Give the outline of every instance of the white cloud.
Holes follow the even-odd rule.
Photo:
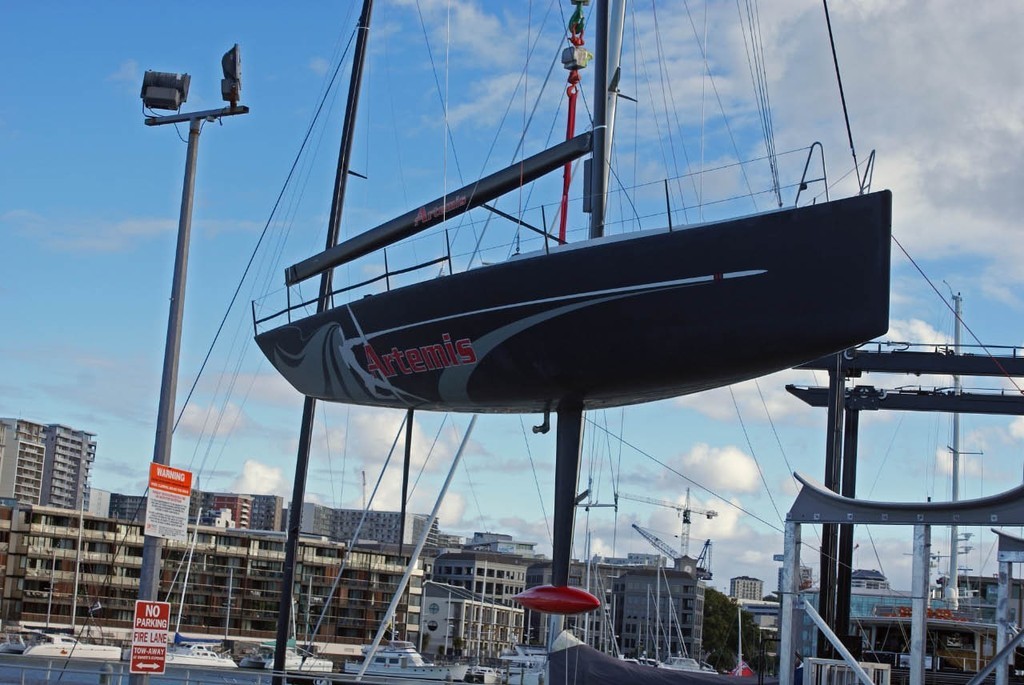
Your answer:
[[[116,71],[107,76],[107,81],[124,82],[134,85],[140,84],[142,80],[139,69],[138,63],[134,60],[129,59],[119,65]]]
[[[193,402],[186,406],[176,429],[185,435],[197,437],[217,438],[229,436],[236,430],[241,430],[247,427],[248,421],[240,406],[232,402],[219,409],[212,406],[203,407]]]
[[[323,76],[327,74],[331,66],[330,62],[326,59],[321,57],[314,57],[309,62],[308,67],[312,72],[320,76]]]
[[[271,494],[283,496],[287,500],[290,494],[291,486],[286,480],[281,468],[264,464],[255,460],[249,459],[243,463],[242,471],[231,484],[230,491],[247,494]]]
[[[790,369],[732,385],[678,398],[675,403],[718,421],[736,421],[738,410],[743,421],[765,421],[769,418],[774,421],[792,418],[803,421],[813,420],[816,414],[804,403],[785,390],[786,384],[807,385],[810,377],[809,372]]]
[[[895,342],[905,342],[932,345],[939,347],[951,346],[953,342],[951,335],[940,332],[929,323],[919,319],[914,318],[909,320],[891,320],[888,334],[880,337],[884,340]]]
[[[680,471],[688,477],[717,492],[736,493],[747,493],[759,491],[761,485],[756,462],[752,458],[737,447],[729,446],[718,448],[699,442],[688,453],[681,456],[680,460],[681,464]]]

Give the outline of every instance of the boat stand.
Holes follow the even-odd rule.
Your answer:
[[[914,530],[912,585],[911,651],[909,685],[924,685],[925,637],[931,526],[970,525],[1024,525],[1024,485],[993,496],[970,500],[919,503],[863,501],[841,496],[799,475],[793,474],[801,484],[801,490],[788,514],[785,528],[780,646],[780,685],[793,685],[798,611],[803,611],[814,620],[817,615],[799,596],[799,581],[801,530],[802,524],[910,525]],[[993,529],[999,536],[999,580],[997,653],[986,667],[973,678],[968,685],[978,685],[992,670],[1005,663],[1018,644],[1024,640],[1024,631],[1009,640],[1008,609],[1009,588],[1012,577],[1010,563],[1024,563],[1024,539]],[[842,657],[864,685],[874,684],[848,651],[843,649]],[[997,672],[997,685],[1008,685],[1008,670],[1004,667]],[[834,644],[841,643],[823,622],[818,625]]]

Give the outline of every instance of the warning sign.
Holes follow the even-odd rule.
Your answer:
[[[187,540],[187,528],[192,479],[192,472],[151,462],[149,483],[150,491],[147,504],[145,535],[183,541]]]
[[[138,600],[135,605],[130,661],[130,673],[163,674],[165,670],[167,645],[170,619],[170,604],[165,602]]]

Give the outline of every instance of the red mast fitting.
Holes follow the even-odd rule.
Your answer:
[[[575,120],[578,85],[580,80],[579,69],[585,68],[593,55],[583,47],[585,22],[582,10],[584,6],[589,5],[589,0],[571,0],[576,8],[568,23],[568,38],[570,46],[565,48],[562,54],[563,65],[569,72],[566,91],[568,99],[567,130],[566,140],[572,139],[575,134]],[[563,172],[563,187],[560,210],[559,242],[566,242],[566,231],[568,196],[571,179],[571,162],[566,162]]]

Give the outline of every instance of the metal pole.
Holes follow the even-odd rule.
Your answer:
[[[997,622],[996,649],[997,653],[1002,651],[1006,646],[1009,640],[1009,600],[1012,583],[1012,563],[1000,560],[998,566],[998,589],[996,615]],[[996,685],[1008,685],[1009,677],[1009,664],[1000,664],[996,674]]]
[[[181,335],[195,179],[195,167],[203,118],[192,118],[190,122],[187,152],[168,320],[163,369],[156,430],[153,464],[168,465],[170,460]],[[138,600],[157,600],[163,538],[148,535],[144,537],[143,556],[141,565]],[[148,685],[149,676],[145,674],[133,674],[130,678],[131,685]]]
[[[914,534],[912,570],[912,609],[911,628],[910,685],[923,685],[925,680],[926,620],[929,565],[931,543],[930,536],[931,531],[929,525],[914,525]]]
[[[226,614],[224,636],[226,641],[229,638],[229,633],[231,614],[232,593],[233,585],[233,567],[229,567],[229,577]]]
[[[605,196],[607,191],[608,163],[606,155],[608,75],[609,56],[608,51],[609,10],[607,0],[596,0],[593,11],[596,15],[596,42],[595,49],[597,54],[595,74],[595,93],[593,127],[593,150],[590,179],[590,187],[586,190],[590,197],[591,217],[589,232],[589,238],[601,237],[604,233]]]
[[[951,609],[958,610],[959,540],[958,526],[950,526],[950,533],[949,578],[945,594]],[[951,474],[951,501],[959,501],[959,478],[961,447],[960,442],[960,413],[953,413],[951,451],[952,455]],[[953,296],[955,317],[954,348],[954,354],[959,356],[961,349],[961,333],[962,297],[958,294]],[[953,375],[954,395],[962,394],[961,376]]]
[[[56,582],[56,550],[54,550],[52,559],[51,568],[50,586],[49,590],[47,607],[46,628],[50,628],[53,594],[53,589]]]
[[[784,530],[784,558],[781,587],[782,594],[780,624],[781,629],[779,654],[780,664],[779,685],[793,685],[795,662],[795,631],[796,610],[799,588],[801,529],[800,524],[793,521],[787,521]]]

